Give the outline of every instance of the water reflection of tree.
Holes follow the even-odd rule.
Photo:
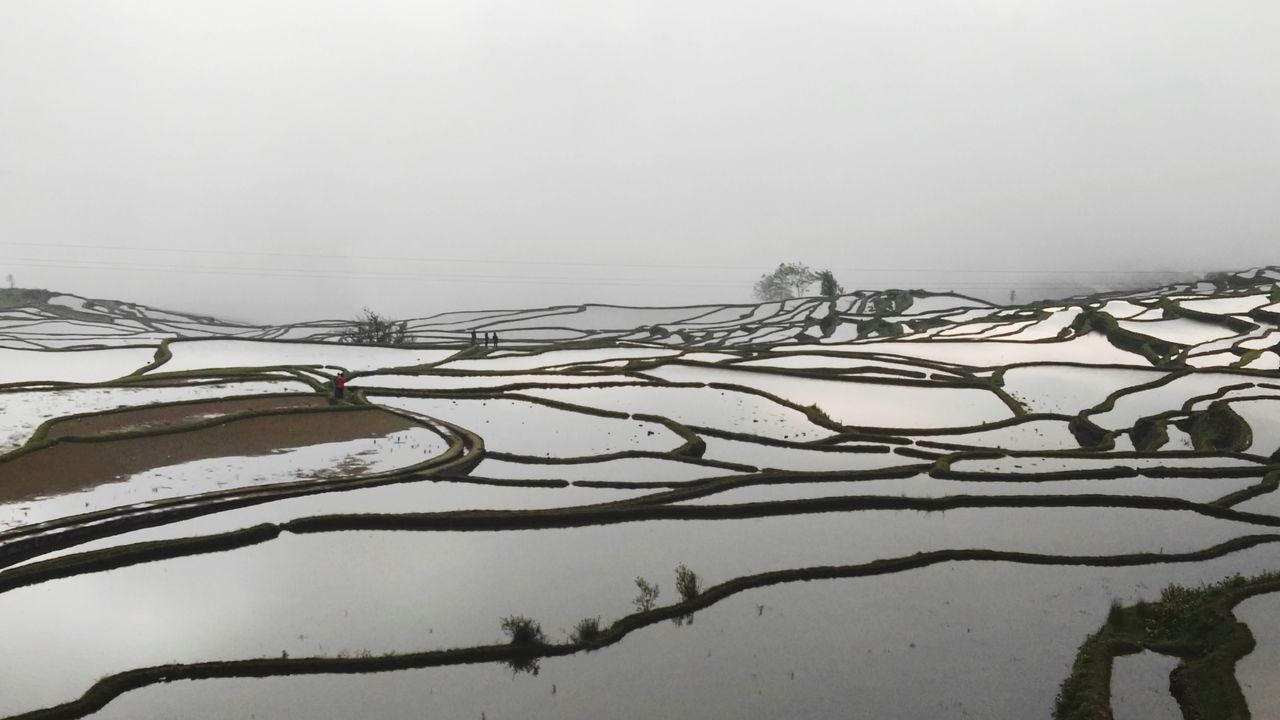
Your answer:
[[[511,669],[513,676],[525,673],[536,676],[540,673],[540,658],[536,657],[520,657],[503,661],[503,664]]]

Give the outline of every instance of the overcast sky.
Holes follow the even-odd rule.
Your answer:
[[[12,272],[17,283],[241,318],[273,321],[354,315],[363,305],[400,317],[463,309],[589,302],[672,304],[749,301],[753,279],[783,260],[834,270],[847,287],[923,286],[999,295],[1013,285],[1166,270],[1215,270],[1280,262],[1280,1],[1184,0],[758,1],[748,0],[364,0],[6,0],[0,3],[0,279]]]

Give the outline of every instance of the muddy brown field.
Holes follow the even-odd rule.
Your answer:
[[[75,420],[58,424],[56,437],[78,436],[0,462],[0,502],[10,502],[87,489],[154,468],[217,457],[265,455],[287,448],[383,436],[412,427],[408,420],[377,408],[333,411],[286,412],[231,419],[212,426],[116,439],[81,439],[85,436],[144,426],[151,430],[164,425],[175,425],[205,414],[324,407],[324,398],[307,397],[290,400],[275,398],[212,402],[144,409]]]

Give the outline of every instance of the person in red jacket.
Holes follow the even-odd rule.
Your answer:
[[[334,397],[339,400],[343,399],[347,378],[344,371],[340,371],[334,381]]]

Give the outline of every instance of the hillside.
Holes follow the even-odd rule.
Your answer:
[[[410,344],[457,344],[470,342],[473,333],[496,333],[503,345],[525,347],[556,343],[611,341],[675,346],[754,348],[791,344],[831,345],[875,340],[1067,338],[1092,328],[1104,333],[1122,348],[1132,350],[1145,343],[1169,356],[1203,354],[1189,351],[1201,337],[1214,334],[1203,326],[1224,323],[1233,328],[1252,327],[1247,338],[1252,346],[1274,326],[1280,310],[1270,302],[1248,304],[1243,298],[1270,292],[1280,277],[1280,268],[1264,268],[1236,273],[1222,273],[1200,282],[1003,307],[961,295],[917,290],[850,293],[833,301],[809,298],[770,303],[671,307],[626,307],[590,304],[519,310],[450,312],[405,321]],[[166,339],[213,337],[271,340],[336,341],[351,324],[350,320],[330,320],[275,326],[235,323],[110,300],[96,300],[39,290],[0,290],[0,347],[70,349],[152,345]],[[1235,301],[1202,302],[1209,298],[1239,298]],[[1238,359],[1257,348],[1239,348]]]
[[[0,294],[0,632],[5,638],[0,716],[15,718],[367,717],[365,697],[378,696],[381,720],[417,713],[445,717],[601,717],[611,708],[662,717],[702,716],[712,704],[735,717],[1147,717],[1153,707],[1199,717],[1235,717],[1280,704],[1274,678],[1280,644],[1280,303],[1280,268],[1263,268],[1153,289],[1003,307],[944,292],[870,292],[751,305],[640,309],[597,305],[444,314],[406,321],[412,343],[376,347],[339,343],[345,320],[262,327],[36,290]]]

